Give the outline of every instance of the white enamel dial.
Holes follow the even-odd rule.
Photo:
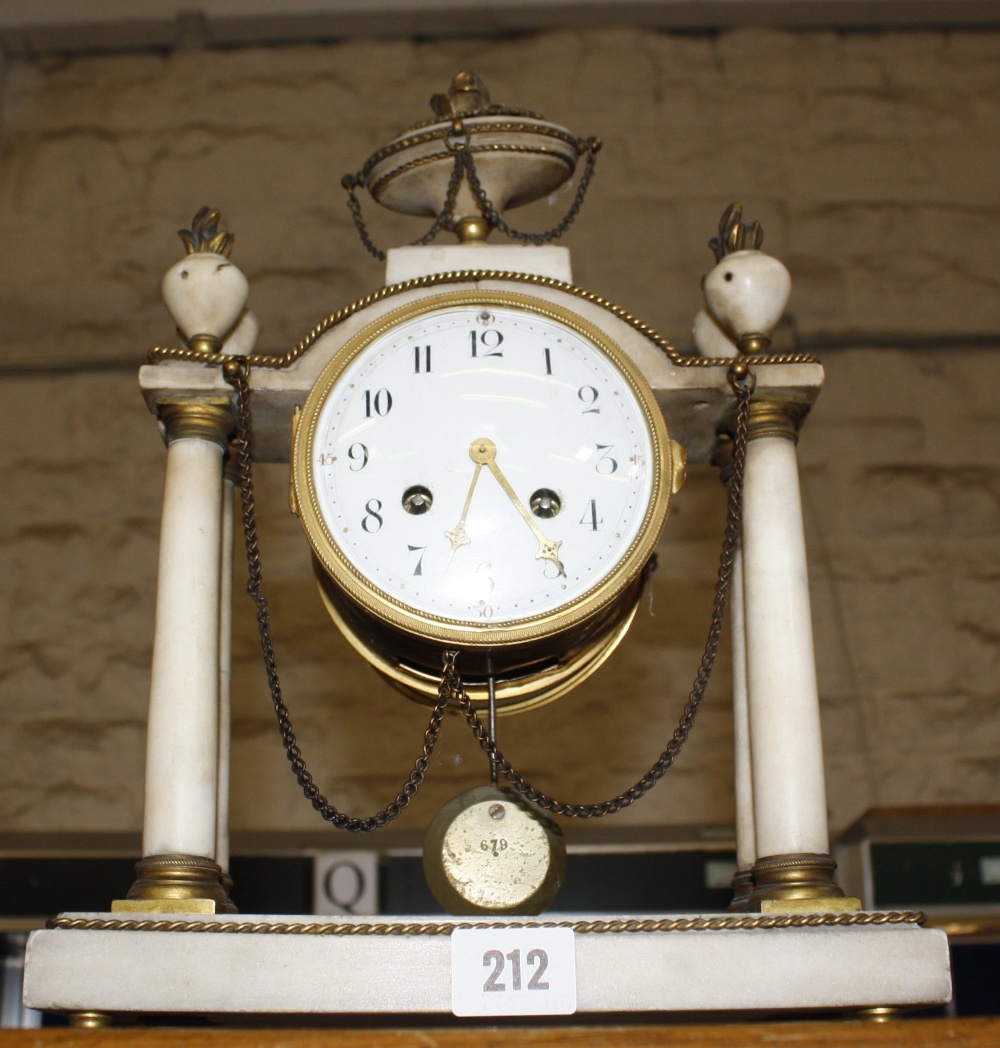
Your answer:
[[[315,514],[319,532],[312,542],[325,566],[365,603],[379,602],[461,630],[497,630],[540,620],[574,607],[587,612],[635,577],[649,555],[665,514],[665,429],[635,370],[606,338],[577,317],[525,296],[438,296],[438,305],[380,326],[347,346],[320,377],[300,424],[296,469]],[[619,579],[622,564],[643,546],[627,577]]]

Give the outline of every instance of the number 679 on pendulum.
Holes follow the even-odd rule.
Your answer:
[[[455,1015],[464,1017],[546,1015],[563,1015],[575,1013],[577,1000],[574,932],[569,928],[517,927],[457,929],[452,933],[452,1010]]]

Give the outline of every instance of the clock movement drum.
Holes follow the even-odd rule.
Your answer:
[[[354,645],[384,674],[414,694],[431,699],[439,689],[443,651],[456,650],[464,684],[482,706],[492,677],[498,710],[524,707],[561,695],[603,661],[633,615],[642,581],[664,524],[672,491],[683,477],[684,449],[672,442],[649,386],[627,356],[596,325],[541,297],[517,292],[465,290],[434,294],[391,312],[356,334],[327,364],[297,417],[292,452],[293,500],[313,549],[327,606]]]

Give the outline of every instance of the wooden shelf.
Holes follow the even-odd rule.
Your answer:
[[[495,1027],[363,1029],[190,1029],[114,1028],[102,1030],[47,1029],[37,1030],[0,1030],[0,1048],[166,1048],[325,1048],[335,1041],[337,1048],[466,1048],[473,1043],[479,1048],[661,1048],[666,1045],[693,1048],[798,1048],[937,1048],[945,1043],[953,1048],[995,1048],[1000,1042],[1000,1018],[971,1018],[967,1019],[906,1019],[881,1023],[860,1021],[620,1026]]]

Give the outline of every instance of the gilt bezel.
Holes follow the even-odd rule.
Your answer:
[[[468,289],[431,295],[384,314],[348,340],[323,369],[306,400],[296,424],[291,455],[293,495],[308,540],[321,567],[350,600],[376,618],[410,634],[443,646],[500,648],[526,644],[573,629],[606,609],[635,580],[650,558],[659,539],[669,508],[674,465],[673,451],[663,416],[645,379],[626,353],[600,328],[572,311],[539,297],[510,291]],[[377,586],[350,562],[325,520],[317,496],[314,449],[321,410],[347,369],[376,342],[401,324],[453,307],[504,307],[531,313],[562,325],[589,341],[622,375],[640,407],[651,440],[653,476],[649,501],[636,535],[618,561],[597,583],[556,609],[507,621],[501,625],[472,623],[415,609]]]

